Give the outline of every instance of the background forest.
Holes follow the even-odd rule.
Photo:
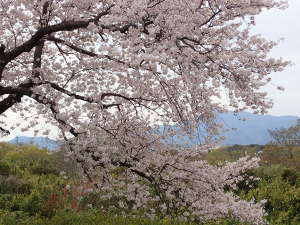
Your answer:
[[[14,145],[6,143],[0,143],[0,225],[30,225],[45,225],[49,224],[64,225],[96,225],[130,224],[134,225],[149,224],[210,224],[231,224],[244,224],[227,217],[222,220],[200,223],[190,223],[182,221],[178,221],[159,215],[153,218],[147,218],[140,215],[147,215],[145,211],[126,209],[119,206],[119,196],[114,196],[113,191],[110,201],[101,200],[99,191],[94,190],[93,186],[84,180],[82,175],[75,162],[71,160],[67,161],[63,159],[64,150],[50,151],[33,146],[19,145]],[[245,180],[239,183],[235,193],[243,199],[250,201],[265,201],[266,217],[270,224],[277,225],[295,225],[300,224],[300,146],[292,145],[252,145],[244,146],[236,145],[234,146],[224,147],[210,151],[204,156],[211,164],[220,165],[227,161],[234,161],[246,155],[254,156],[259,155],[261,159],[259,168],[246,171],[247,177],[254,176],[259,178],[249,183]],[[120,175],[120,171],[113,171],[115,177]]]

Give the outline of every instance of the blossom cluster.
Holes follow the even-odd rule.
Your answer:
[[[228,214],[260,224],[263,213],[259,205],[245,202],[224,191],[224,185],[234,185],[239,173],[253,164],[244,159],[237,163],[223,168],[213,167],[200,160],[192,160],[192,156],[214,142],[221,124],[214,121],[216,113],[232,110],[236,112],[248,109],[258,113],[265,113],[272,105],[272,101],[261,88],[271,80],[270,74],[284,69],[290,63],[280,59],[269,58],[268,53],[278,42],[269,41],[258,35],[253,35],[249,32],[255,24],[255,16],[265,9],[277,8],[282,9],[286,7],[286,1],[272,0],[138,0],[1,0],[0,7],[0,130],[4,134],[20,126],[24,132],[30,129],[36,134],[49,134],[48,124],[56,126],[72,148],[71,152],[89,177],[96,167],[104,180],[100,184],[116,184],[110,176],[115,167],[127,168],[122,183],[127,194],[137,193],[136,203],[144,204],[145,199],[151,198],[150,186],[158,193],[166,193],[159,198],[167,199],[162,209],[186,207],[190,209],[189,213],[206,218],[218,217]],[[166,143],[169,137],[187,135],[191,139],[199,138],[195,134],[200,128],[201,142],[195,151],[174,152]],[[13,125],[7,122],[5,113],[17,113],[23,122]],[[47,121],[46,130],[39,130],[39,117]],[[126,190],[127,178],[134,184]],[[171,125],[176,125],[177,129],[164,129]],[[146,180],[150,185],[146,186],[140,179]],[[111,144],[107,150],[106,139]]]
[[[237,184],[245,179],[246,171],[257,167],[259,159],[245,157],[235,162],[214,166],[207,163],[203,158],[203,150],[197,147],[188,149],[179,149],[163,143],[153,145],[143,148],[139,147],[133,148],[129,151],[115,141],[109,141],[109,136],[101,135],[101,139],[83,135],[81,140],[73,140],[68,147],[68,156],[72,157],[82,165],[86,175],[96,186],[102,199],[108,201],[112,198],[119,198],[118,207],[122,209],[139,210],[144,209],[149,217],[159,215],[175,217],[180,219],[202,221],[230,216],[236,219],[253,224],[264,224],[264,217],[263,202],[249,202],[239,199],[232,191],[236,190]],[[256,179],[252,177],[247,179]]]

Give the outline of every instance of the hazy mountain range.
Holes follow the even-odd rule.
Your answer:
[[[232,113],[226,113],[220,114],[218,120],[224,124],[224,128],[237,128],[224,133],[222,135],[229,137],[224,141],[223,141],[222,145],[230,145],[239,144],[243,145],[254,144],[266,144],[272,140],[268,132],[268,129],[274,130],[280,128],[286,128],[296,124],[297,120],[300,118],[295,116],[281,116],[261,115],[253,114],[246,112],[242,112],[236,116]],[[246,121],[243,121],[243,118],[246,118]]]
[[[295,116],[282,116],[260,115],[252,114],[247,112],[243,112],[236,115],[230,112],[228,113],[223,113],[218,116],[218,120],[224,124],[224,128],[231,130],[221,134],[228,137],[221,145],[232,145],[237,144],[241,145],[258,144],[266,144],[271,141],[271,137],[269,136],[268,129],[285,128],[294,125],[300,118]],[[53,150],[58,149],[60,145],[58,141],[52,140],[48,138],[40,137],[30,137],[20,136],[13,139],[8,142],[15,144],[32,144],[36,145],[41,148],[48,148],[49,150]]]
[[[59,149],[60,145],[59,142],[45,137],[32,137],[22,136],[18,136],[13,139],[9,141],[9,143],[14,144],[25,145],[23,144],[30,145],[35,145],[39,147],[40,148],[46,148],[50,150],[54,150]]]

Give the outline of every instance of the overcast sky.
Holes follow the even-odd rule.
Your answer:
[[[271,40],[279,40],[280,38],[284,38],[277,47],[275,47],[271,54],[275,57],[283,57],[283,58],[291,61],[295,65],[288,67],[284,72],[275,73],[271,75],[272,79],[272,83],[266,87],[266,89],[270,97],[274,99],[274,107],[268,113],[272,115],[291,115],[300,116],[300,37],[300,0],[289,0],[289,8],[285,10],[278,10],[274,9],[264,12],[256,18],[257,25],[253,31],[256,33],[260,33],[265,37]],[[285,91],[284,92],[276,90],[276,86],[279,85],[285,87]]]

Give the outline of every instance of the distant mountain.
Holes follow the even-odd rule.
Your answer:
[[[257,144],[262,145],[266,144],[272,140],[268,132],[268,129],[285,128],[289,127],[295,124],[299,118],[295,116],[281,116],[261,115],[253,114],[248,112],[244,112],[237,114],[237,115],[231,112],[226,113],[218,114],[217,120],[224,124],[224,128],[230,130],[220,135],[228,137],[220,145],[244,145]],[[41,148],[46,148],[50,150],[54,150],[59,148],[60,146],[59,142],[43,137],[31,137],[19,136],[8,142],[15,144],[31,144],[36,145]],[[174,143],[182,144],[188,140],[188,138],[183,138],[183,140],[179,140],[176,136],[171,140],[167,140],[167,142]],[[188,146],[196,144],[195,140],[193,143],[188,144]]]
[[[21,144],[31,145],[35,145],[39,147],[40,148],[46,148],[50,150],[55,150],[59,148],[60,146],[60,144],[56,141],[48,138],[42,137],[32,137],[22,136],[18,136],[13,139],[9,141],[9,143],[14,144],[18,144],[23,145]]]
[[[230,112],[228,113],[223,113],[218,115],[218,120],[224,124],[224,128],[229,128],[227,129],[236,128],[227,132],[221,133],[228,138],[222,142],[222,145],[231,145],[238,144],[242,145],[257,144],[266,144],[272,140],[268,132],[268,129],[286,128],[296,124],[297,120],[300,118],[295,116],[282,116],[260,115],[254,114],[247,112],[243,112],[236,115]],[[247,120],[243,121],[244,117]]]
[[[263,145],[268,143],[272,140],[267,130],[272,130],[280,128],[286,128],[296,124],[297,120],[300,118],[295,116],[282,116],[260,115],[254,114],[247,112],[243,112],[236,114],[230,112],[226,113],[222,113],[217,116],[217,121],[223,124],[223,128],[227,130],[226,132],[221,132],[221,136],[227,137],[224,141],[219,144],[223,146],[230,145],[249,145],[254,144]],[[199,127],[197,136],[200,138],[191,141],[188,137],[182,137],[180,138],[177,136],[164,140],[168,143],[171,143],[179,145],[192,146],[200,142],[201,142],[201,137],[205,136],[204,130]],[[169,128],[177,130],[176,126],[170,126]],[[161,132],[165,127],[161,127]]]

